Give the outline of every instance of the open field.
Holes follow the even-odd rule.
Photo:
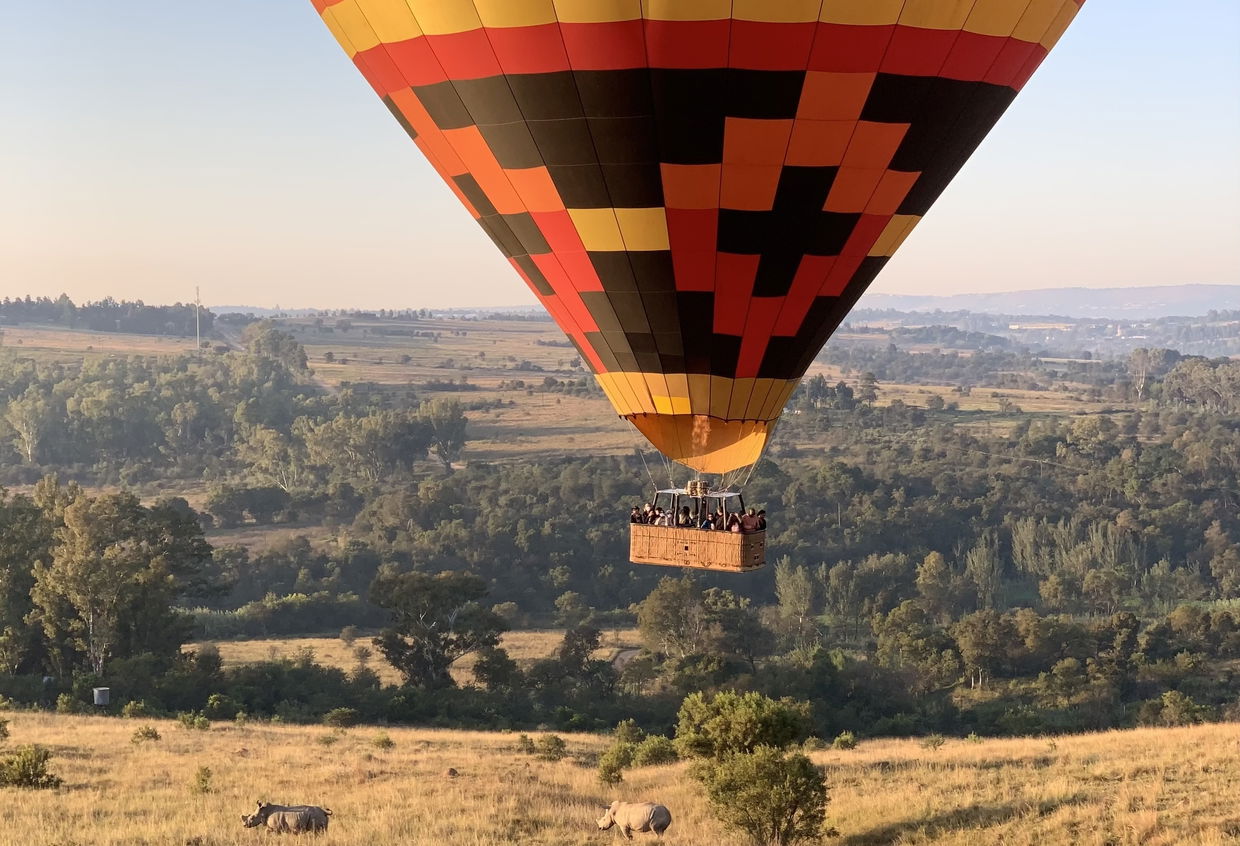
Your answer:
[[[315,660],[320,664],[350,670],[358,664],[354,652],[357,647],[368,647],[373,654],[368,663],[385,684],[400,684],[400,675],[371,644],[371,635],[359,636],[351,647],[338,638],[316,637],[278,638],[214,642],[226,667],[283,658],[292,658],[308,649],[313,651]],[[501,636],[501,645],[520,666],[526,668],[536,660],[552,656],[563,638],[564,630],[560,629],[510,631]],[[597,659],[612,660],[622,651],[641,647],[637,629],[608,630],[602,633],[600,649],[594,654]],[[471,655],[461,659],[452,669],[453,676],[459,684],[473,682],[472,668],[475,658]],[[200,644],[191,644],[185,648],[195,650]]]
[[[717,825],[684,764],[631,770],[617,789],[599,786],[591,761],[608,743],[602,736],[565,735],[571,758],[553,764],[517,754],[514,734],[387,728],[395,747],[381,750],[372,744],[379,728],[353,728],[328,747],[317,742],[332,732],[320,727],[215,725],[209,732],[188,731],[171,722],[11,713],[13,742],[36,742],[53,750],[53,769],[66,780],[59,791],[6,792],[0,807],[0,846],[123,846],[238,846],[268,842],[267,834],[242,828],[238,816],[253,810],[255,800],[324,804],[335,812],[328,835],[314,840],[322,846],[381,844],[416,846],[515,844],[566,846],[622,842],[619,834],[594,829],[597,806],[614,798],[647,799],[667,804],[674,814],[667,844],[740,846],[741,840]],[[1226,724],[1177,729],[1151,729],[1056,738],[982,741],[951,740],[935,752],[910,739],[863,742],[856,750],[814,752],[814,760],[827,768],[831,797],[828,818],[839,846],[1003,844],[1007,846],[1224,846],[1240,837],[1235,783],[1240,776],[1240,726]],[[155,725],[164,739],[134,746],[129,737],[139,724]],[[198,768],[211,768],[210,793],[192,789]]]
[[[69,362],[94,357],[142,355],[170,355],[194,351],[195,339],[133,334],[18,325],[3,327],[3,345],[7,349],[42,360]]]
[[[290,318],[278,322],[305,346],[316,381],[331,392],[344,388],[401,395],[412,391],[419,400],[449,398],[474,406],[470,411],[470,438],[463,458],[499,462],[570,455],[625,455],[639,447],[651,451],[643,437],[617,415],[599,391],[580,396],[541,390],[545,378],[564,382],[593,381],[558,328],[548,321],[491,319],[479,320],[436,318],[399,320],[351,319],[348,331],[335,328],[335,319]],[[24,326],[5,327],[4,346],[40,360],[70,362],[121,354],[174,354],[192,350],[193,340]],[[1011,402],[1024,412],[1062,415],[1102,412],[1109,405],[1088,400],[1073,385],[1045,391],[975,388],[969,396],[957,393],[952,385],[880,383],[877,404],[884,405],[898,399],[912,406],[925,406],[932,395],[957,404],[961,412],[1003,413],[1000,404]],[[832,382],[858,383],[859,373],[843,374],[839,368],[815,362],[806,375],[822,374]],[[217,327],[232,346],[240,344],[240,329],[221,324]],[[185,492],[193,505],[200,505],[206,486]],[[856,336],[870,342],[883,336]],[[254,537],[239,540],[250,545]]]

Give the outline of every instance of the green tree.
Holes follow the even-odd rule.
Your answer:
[[[637,614],[638,628],[647,650],[676,658],[705,653],[711,640],[711,620],[704,603],[702,588],[690,575],[679,579],[664,577],[645,599],[638,605]]]
[[[452,464],[459,460],[466,442],[467,421],[461,403],[455,400],[435,400],[421,404],[418,415],[431,426],[431,440],[436,456],[449,474],[453,471]]]
[[[731,755],[722,760],[702,763],[694,769],[695,777],[702,783],[714,814],[728,827],[739,831],[752,846],[786,846],[806,842],[818,842],[823,835],[828,797],[825,772],[801,753],[786,756],[777,748],[759,747],[753,753]]]
[[[449,671],[452,664],[464,656],[484,648],[497,646],[500,634],[508,628],[504,620],[477,602],[488,594],[486,583],[479,577],[466,573],[444,572],[434,575],[418,572],[397,573],[388,570],[380,572],[371,587],[371,601],[392,612],[392,623],[373,640],[375,644],[394,667],[401,672],[407,684],[431,687],[446,687],[454,684]]]
[[[41,391],[32,385],[19,397],[10,401],[5,411],[5,419],[15,433],[14,442],[25,462],[33,464],[38,460],[44,433],[48,426],[51,406]]]
[[[121,618],[145,562],[138,536],[142,509],[136,498],[127,493],[96,498],[80,498],[65,509],[63,527],[56,531],[56,543],[50,565],[36,564],[33,596],[45,634],[51,639],[68,638],[76,649],[84,654],[91,669],[100,675],[117,641]]]
[[[247,349],[252,356],[269,359],[278,362],[294,373],[304,373],[308,371],[307,358],[304,348],[292,335],[277,329],[273,322],[264,320],[247,326],[241,335]]]
[[[730,691],[723,691],[711,697],[701,692],[691,694],[683,700],[678,716],[675,741],[678,752],[683,756],[721,759],[736,753],[750,753],[760,747],[783,749],[808,737],[811,729],[810,707],[808,703],[789,699],[774,700],[756,692],[741,694]]]
[[[819,640],[820,634],[816,619],[818,611],[814,579],[806,567],[793,564],[788,556],[784,556],[776,563],[774,576],[779,615],[785,626],[790,644],[797,649],[812,647]]]

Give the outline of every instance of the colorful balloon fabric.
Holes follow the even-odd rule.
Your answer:
[[[1084,0],[312,0],[324,21],[392,113],[580,351],[615,408],[667,456],[703,472],[720,473],[755,462],[798,381],[835,328],[989,131],[1071,22]]]

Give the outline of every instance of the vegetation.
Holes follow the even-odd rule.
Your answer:
[[[822,836],[828,798],[824,773],[803,754],[795,753],[788,755],[770,746],[759,746],[752,753],[731,755],[724,759],[699,765],[694,774],[703,785],[714,814],[725,826],[741,831],[752,846],[792,846],[799,843],[818,842]]]
[[[806,731],[819,736],[1051,732],[1225,718],[1233,713],[1238,682],[1217,669],[1238,656],[1237,453],[1236,364],[1145,348],[1115,360],[1058,359],[951,332],[905,340],[977,347],[965,356],[854,343],[846,363],[854,379],[811,377],[793,398],[781,435],[746,493],[774,515],[767,541],[774,567],[748,579],[674,578],[628,565],[622,511],[648,488],[640,461],[624,457],[461,464],[465,416],[485,413],[447,395],[427,405],[407,391],[325,390],[310,371],[305,340],[327,331],[375,344],[371,318],[353,316],[350,325],[259,321],[225,322],[246,350],[188,357],[88,359],[75,366],[0,350],[0,473],[23,483],[19,493],[0,492],[0,692],[24,703],[83,709],[94,684],[113,686],[116,706],[231,720],[239,713],[315,722],[334,708],[353,708],[362,721],[433,721],[471,725],[597,729],[631,718],[644,730],[667,733],[686,695],[749,691],[811,702]],[[979,412],[888,399],[890,378],[953,379],[956,364],[1024,379],[1017,391],[1091,394],[1119,405],[1108,414],[998,413],[1002,427],[978,428]],[[226,666],[208,649],[182,655],[189,640],[339,632],[351,643],[362,625],[381,634],[332,668],[307,654]],[[513,660],[501,633],[532,621],[562,624],[561,642],[531,659]],[[97,487],[106,481],[205,477],[210,481],[185,498]],[[602,630],[637,621],[643,650],[614,665],[598,652]],[[483,330],[463,327],[409,338],[428,347]]]

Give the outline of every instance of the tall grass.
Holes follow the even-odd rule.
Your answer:
[[[156,722],[165,739],[158,743],[131,744],[132,723],[113,719],[16,712],[11,726],[15,742],[41,744],[53,752],[52,768],[66,783],[56,791],[4,791],[0,805],[0,844],[133,846],[193,843],[198,846],[266,843],[265,834],[241,828],[239,814],[251,812],[257,800],[325,805],[334,811],[330,833],[314,841],[321,846],[365,843],[466,846],[517,843],[533,846],[583,846],[615,840],[594,830],[599,805],[616,798],[663,802],[674,815],[668,843],[741,846],[737,838],[717,826],[684,764],[631,769],[617,788],[601,787],[592,763],[610,740],[602,736],[566,735],[569,757],[553,763],[515,752],[515,734],[386,728],[392,747],[376,747],[373,728],[347,730],[329,749],[315,742],[321,727],[215,724],[209,732],[184,732]],[[970,742],[950,738],[934,753],[911,741],[863,741],[856,749],[816,751],[814,761],[827,766],[831,795],[827,821],[840,835],[828,843],[850,846],[889,844],[1039,844],[1047,846],[1078,844],[1223,846],[1240,831],[1235,785],[1240,775],[1240,728],[1232,724],[1174,729],[1151,729],[1056,738]],[[195,790],[195,775],[202,767],[211,770],[211,792]]]

